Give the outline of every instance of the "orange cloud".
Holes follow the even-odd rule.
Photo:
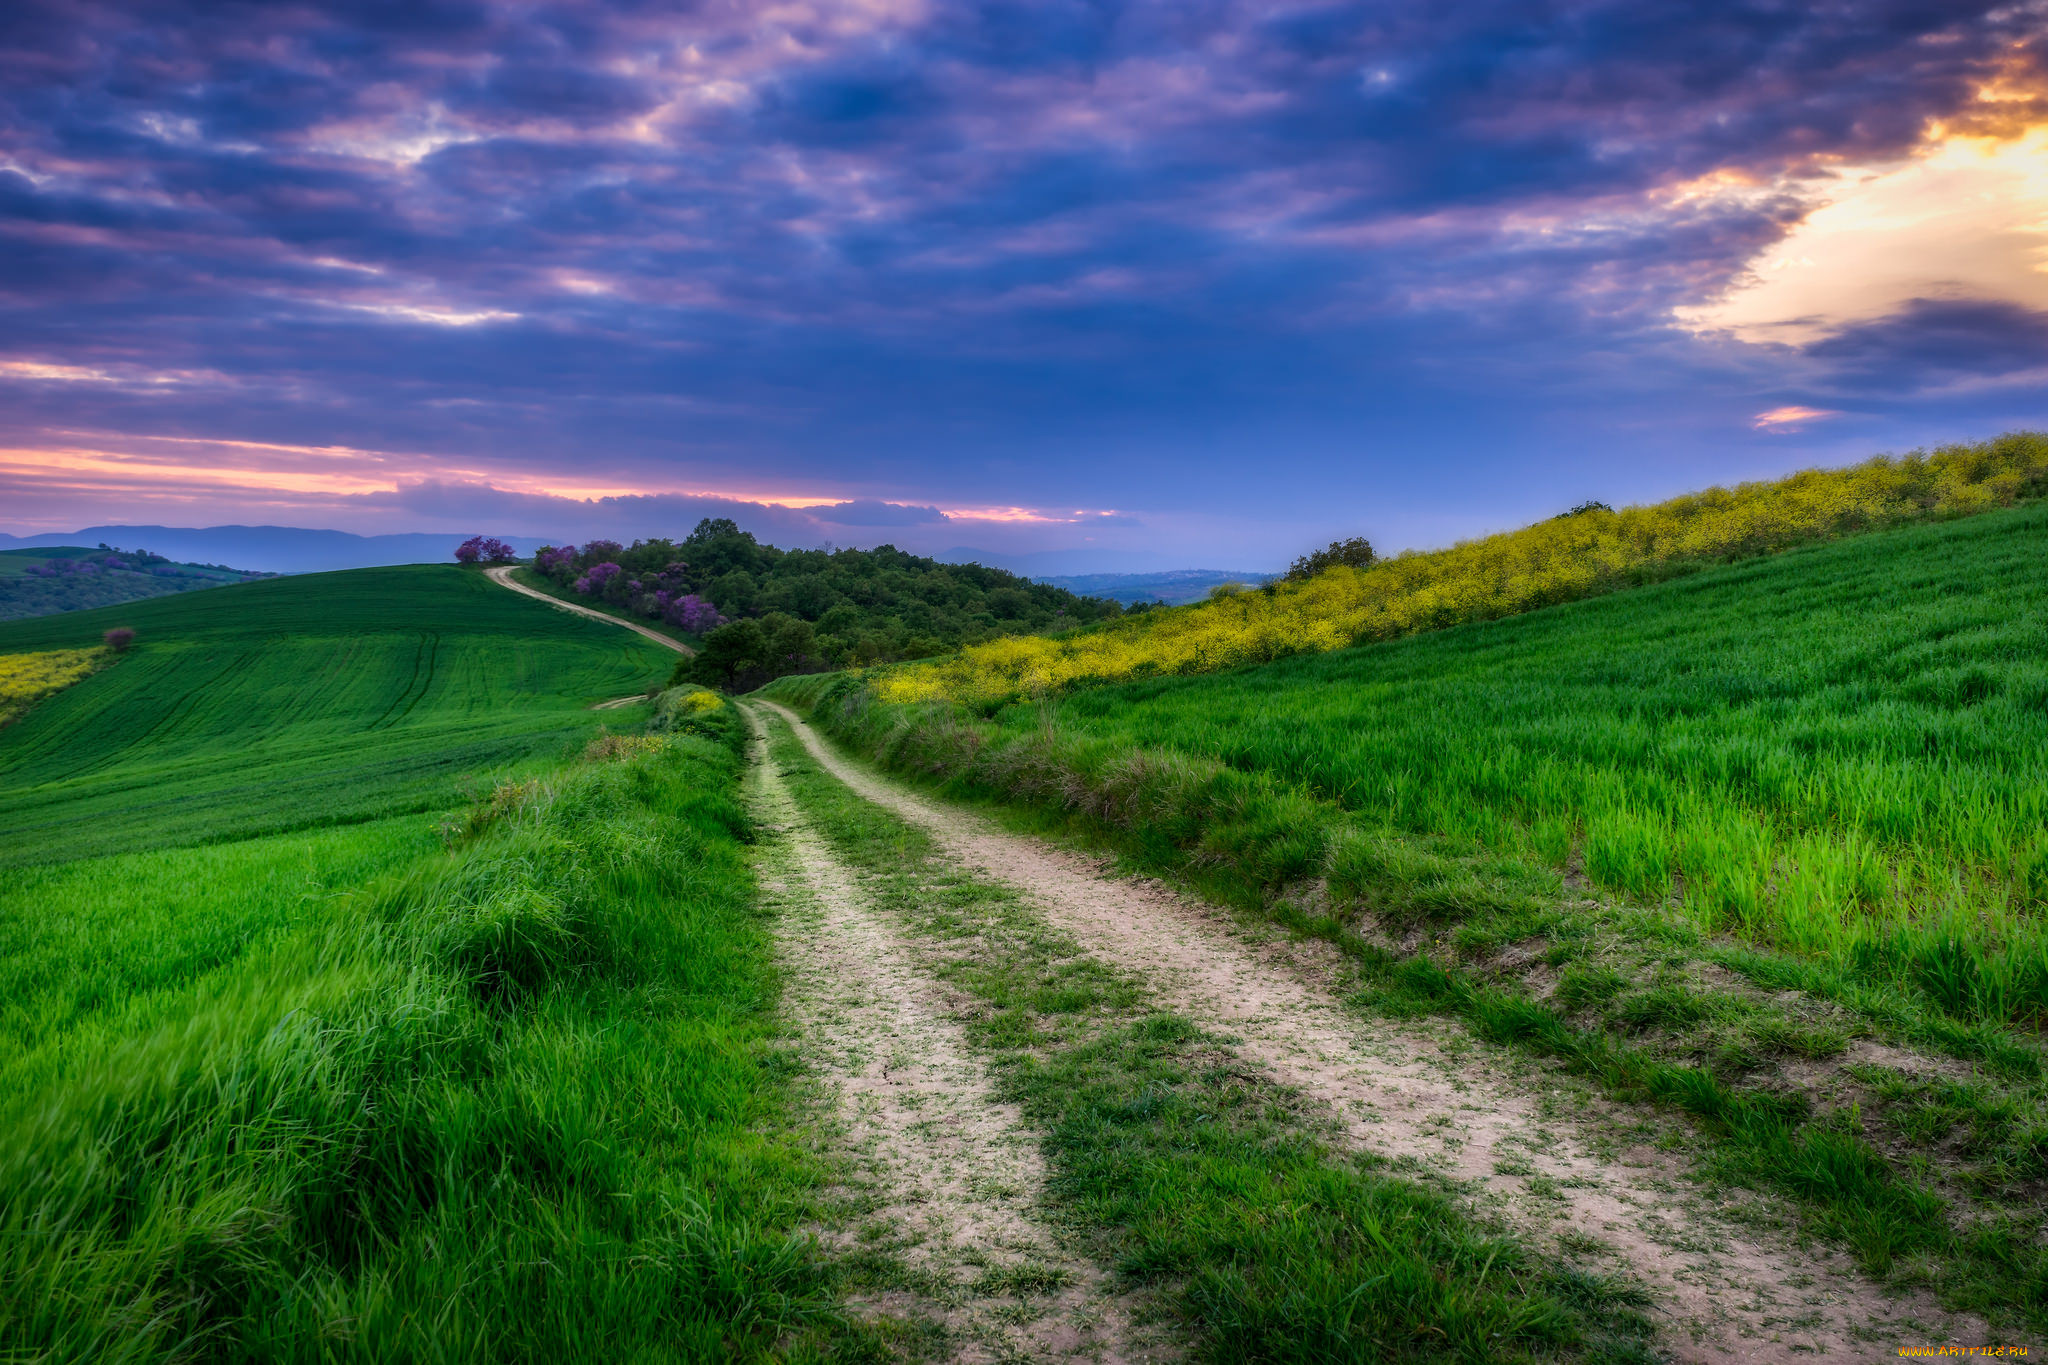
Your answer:
[[[1836,410],[1821,409],[1789,404],[1754,415],[1753,425],[1755,429],[1771,432],[1793,432],[1808,423],[1841,414]]]
[[[1698,332],[1727,332],[1744,341],[1807,344],[1849,324],[1889,315],[1918,299],[1988,299],[2048,311],[2048,124],[2009,138],[1948,135],[1939,129],[1917,155],[1900,164],[1840,169],[1825,203],[1752,263],[1734,287],[1714,302],[1677,310],[1678,321]]]

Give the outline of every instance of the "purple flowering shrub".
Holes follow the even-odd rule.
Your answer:
[[[594,565],[574,581],[574,590],[581,595],[608,596],[608,591],[624,571],[616,562],[605,561]]]
[[[482,561],[494,564],[512,563],[516,558],[516,553],[510,545],[496,537],[473,536],[459,545],[455,551],[455,558],[460,564],[469,565]]]
[[[726,621],[711,602],[694,594],[685,594],[669,604],[664,613],[665,619],[688,633],[701,635]]]

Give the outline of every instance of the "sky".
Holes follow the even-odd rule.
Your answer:
[[[589,3],[12,0],[0,9],[0,529],[20,534],[111,523],[238,523],[585,538],[686,533],[700,515],[730,515],[774,542],[1064,554],[1063,568],[1271,567],[1336,536],[1366,535],[1384,550],[1429,546],[1528,522],[1594,497],[1616,505],[2048,423],[2048,0],[1591,0],[1340,3]]]

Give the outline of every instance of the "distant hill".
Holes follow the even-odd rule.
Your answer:
[[[449,563],[454,549],[468,534],[411,533],[365,536],[340,531],[292,527],[231,525],[200,528],[125,525],[88,527],[71,533],[51,533],[22,537],[0,533],[0,547],[38,548],[105,543],[147,546],[170,559],[207,563],[231,563],[273,573],[297,573],[414,563]],[[532,537],[503,537],[523,556],[529,556],[545,542]]]
[[[1100,573],[1041,577],[1035,580],[1084,596],[1116,600],[1128,606],[1140,602],[1163,601],[1171,606],[1206,599],[1212,588],[1226,583],[1261,584],[1274,575],[1259,572],[1204,569],[1181,569],[1147,573]]]
[[[104,544],[98,547],[64,546],[0,550],[0,620],[12,620],[97,608],[271,576],[209,564],[176,562],[154,552],[115,550]]]

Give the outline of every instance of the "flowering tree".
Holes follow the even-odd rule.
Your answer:
[[[132,628],[118,627],[104,631],[103,640],[107,648],[117,653],[124,652],[131,646],[136,634]]]
[[[712,603],[694,594],[685,594],[671,604],[665,615],[671,623],[692,634],[701,635],[725,621]]]
[[[607,561],[594,565],[575,581],[574,590],[582,595],[603,595],[607,586],[623,572],[621,566],[614,562]]]
[[[481,560],[494,564],[510,563],[516,559],[516,553],[510,545],[496,537],[473,536],[459,545],[455,551],[455,557],[458,562],[466,565],[475,564]]]

